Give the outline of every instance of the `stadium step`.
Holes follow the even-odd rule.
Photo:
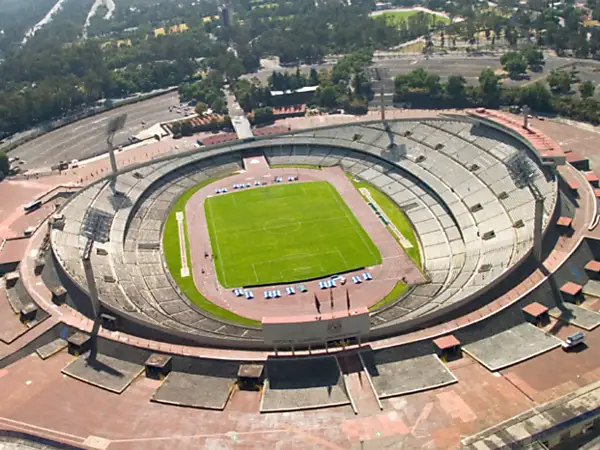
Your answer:
[[[363,368],[362,364],[356,352],[345,353],[338,356],[338,360],[345,380],[346,386],[360,416],[377,414],[380,410],[380,405],[366,373]]]

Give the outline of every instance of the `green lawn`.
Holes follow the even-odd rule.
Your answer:
[[[243,317],[231,312],[216,305],[208,300],[200,293],[196,287],[192,276],[182,278],[180,273],[181,265],[178,230],[175,212],[180,211],[185,212],[185,205],[192,195],[201,188],[215,181],[216,178],[207,180],[185,192],[177,201],[173,207],[165,224],[163,238],[163,249],[166,263],[172,277],[184,294],[195,304],[200,308],[212,315],[230,322],[238,323],[242,325],[260,327],[260,322]],[[187,223],[184,227],[185,233],[187,256],[190,265],[191,261],[189,242],[187,234]]]
[[[412,248],[404,248],[405,252],[418,267],[422,269],[422,264],[418,241],[411,223],[397,204],[386,195],[368,183],[363,181],[354,180],[351,175],[347,174],[350,180],[357,189],[362,188],[366,188],[370,193],[372,198],[379,206],[396,227],[412,245]],[[397,237],[392,233],[395,239],[400,243]]]
[[[287,283],[331,275],[381,263],[380,253],[335,189],[327,182],[301,182],[246,190],[208,198],[204,204],[217,274],[222,285],[228,288],[246,286]]]
[[[397,299],[408,287],[408,285],[400,281],[399,281],[386,296],[374,305],[369,308],[369,311],[375,311],[381,308],[391,302]]]
[[[319,166],[307,164],[273,164],[275,165],[270,165],[270,168],[300,168],[317,170],[321,170],[321,167]]]
[[[391,25],[396,27],[400,27],[402,23],[408,20],[408,18],[422,11],[414,10],[409,11],[402,11],[386,12],[380,15],[374,16],[372,17],[383,17],[387,25]],[[449,19],[432,14],[424,12],[422,13],[430,17],[432,23],[439,24],[448,24],[450,23]]]

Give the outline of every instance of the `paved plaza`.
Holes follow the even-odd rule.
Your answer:
[[[267,383],[263,395],[261,407],[262,412],[288,411],[346,405],[350,403],[342,375],[335,357],[319,357],[317,358],[289,359],[268,359],[266,366]]]
[[[162,403],[173,405],[220,410],[224,409],[235,382],[235,378],[231,378],[217,377],[191,373],[175,372],[171,372],[166,378],[160,387],[152,397],[152,401]]]
[[[566,303],[562,303],[560,307],[555,307],[549,311],[550,316],[577,326],[578,327],[590,331],[600,325],[600,315],[598,312],[592,311],[574,304]]]
[[[528,323],[524,323],[507,330],[464,346],[465,351],[491,371],[496,371],[533,357],[557,347],[561,346],[561,341],[555,337]]]
[[[78,357],[64,368],[62,372],[74,378],[109,391],[120,394],[131,384],[131,382],[143,372],[143,366],[116,358],[101,354],[90,355],[90,352]]]
[[[440,360],[437,356],[433,354],[411,357],[402,360],[402,349],[389,349],[385,350],[361,352],[361,357],[379,398],[383,398],[408,394],[425,390],[438,388],[456,382],[456,378]]]

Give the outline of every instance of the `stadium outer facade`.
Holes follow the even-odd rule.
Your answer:
[[[283,153],[278,162],[298,163],[292,156],[295,150],[303,149],[299,155],[308,155],[311,147],[327,149],[339,156],[338,162],[344,167],[343,159],[355,159],[354,164],[345,169],[359,178],[361,173],[351,168],[368,169],[366,161],[380,165],[383,170],[395,173],[418,188],[422,188],[453,223],[442,231],[448,234],[459,232],[467,248],[450,256],[450,267],[456,271],[456,260],[468,260],[462,267],[469,265],[469,240],[494,231],[494,227],[474,229],[461,223],[458,214],[470,214],[479,201],[470,206],[465,199],[469,191],[457,194],[453,207],[441,196],[455,192],[449,183],[441,194],[434,186],[433,172],[427,172],[429,183],[422,180],[426,173],[418,165],[452,162],[463,166],[460,177],[477,172],[473,166],[466,167],[459,159],[449,157],[442,161],[431,161],[443,146],[421,140],[412,131],[399,129],[394,140],[407,139],[408,155],[394,155],[388,150],[389,138],[380,121],[354,126],[334,126],[249,142],[229,144],[167,157],[127,169],[119,175],[114,189],[126,195],[116,198],[107,179],[98,181],[70,200],[64,209],[65,227],[51,232],[54,261],[73,300],[73,305],[80,304],[88,297],[87,286],[79,259],[89,226],[94,228],[96,247],[107,251],[92,252],[91,258],[103,311],[118,317],[118,329],[142,337],[165,342],[251,350],[268,350],[273,347],[264,343],[260,330],[215,319],[185,299],[169,275],[164,262],[154,259],[153,272],[160,265],[169,284],[152,286],[157,274],[147,277],[139,269],[144,261],[137,261],[130,267],[128,259],[135,250],[143,258],[156,258],[160,253],[162,223],[177,195],[199,180],[240,169],[234,161],[244,155],[263,152],[269,159],[275,159],[281,149],[291,148],[290,159]],[[530,256],[532,248],[532,217],[524,215],[524,229],[530,231],[521,237],[508,208],[495,198],[483,195],[484,201],[488,201],[509,217],[505,230],[511,229],[517,237],[510,252],[499,252],[499,258],[486,262],[486,252],[493,253],[494,247],[479,249],[478,262],[457,275],[428,266],[428,248],[432,247],[420,236],[425,271],[435,278],[430,284],[416,288],[384,310],[372,314],[370,331],[362,341],[373,341],[429,327],[457,317],[481,305],[483,295],[511,284],[510,275]],[[558,185],[553,167],[564,163],[564,156],[557,147],[541,149],[505,123],[484,113],[474,112],[467,118],[461,116],[426,120],[429,124],[457,123],[478,128],[508,141],[512,149],[520,148],[535,167],[542,191],[546,194],[544,229],[556,219],[556,207],[559,202]],[[131,226],[147,202],[158,198],[162,205],[151,225],[155,238],[145,242],[128,243],[126,237],[142,231]],[[162,308],[148,300],[154,290],[156,300],[167,291],[178,294],[188,309],[178,316],[156,313]],[[364,143],[353,131],[372,131],[374,142]],[[477,285],[447,285],[460,277],[478,281]],[[392,124],[419,126],[420,120],[399,120]],[[187,314],[194,318],[199,327],[177,318]],[[432,127],[432,132],[441,131],[450,141],[458,135]],[[405,315],[406,304],[414,300],[418,306]],[[339,132],[344,138],[321,137],[316,135]],[[143,277],[146,290],[136,287],[136,277]],[[441,297],[436,291],[440,286],[448,288]],[[197,171],[205,174],[205,178],[192,178]],[[487,224],[499,219],[493,217],[485,219]],[[435,252],[430,261],[442,259]],[[500,192],[491,190],[492,196],[503,196]],[[413,221],[418,235],[420,223]],[[173,185],[177,186],[176,191],[167,191]],[[135,296],[139,301],[126,301]],[[411,147],[419,147],[411,155]],[[525,202],[525,209],[534,204]],[[134,272],[127,272],[137,264]],[[402,305],[394,311],[393,305]],[[502,244],[499,249],[510,247]]]

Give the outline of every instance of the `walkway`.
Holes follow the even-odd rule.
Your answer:
[[[226,94],[228,108],[228,112],[232,122],[232,124],[237,134],[238,139],[242,140],[252,138],[253,134],[250,123],[245,113],[238,103],[234,95],[229,93]]]

